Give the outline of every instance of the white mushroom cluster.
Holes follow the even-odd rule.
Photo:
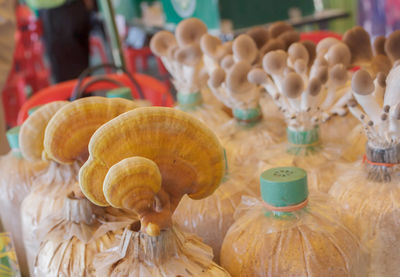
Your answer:
[[[316,58],[312,60],[315,55],[312,48],[305,44],[296,42],[290,45],[287,52],[280,50],[271,51],[264,56],[262,60],[262,68],[256,68],[250,71],[248,75],[248,80],[252,83],[264,87],[283,113],[287,122],[289,128],[299,131],[305,131],[310,130],[329,119],[333,115],[344,115],[346,111],[345,105],[350,95],[343,92],[342,88],[344,88],[349,76],[347,69],[350,63],[351,57],[350,51],[346,45],[338,40],[329,38],[321,41],[316,48]]]
[[[220,66],[216,66],[214,70],[211,72],[208,84],[215,96],[228,107],[234,110],[237,109],[245,110],[254,109],[259,107],[260,87],[247,81],[247,76],[254,65],[259,59],[259,52],[255,42],[249,35],[243,34],[235,39],[232,44],[232,54],[228,54],[223,57],[220,62]]]
[[[378,73],[375,79],[365,70],[361,69],[354,74],[352,81],[352,86],[354,99],[351,99],[348,103],[349,109],[354,116],[362,122],[370,145],[376,148],[387,148],[393,145],[400,143],[400,85],[399,81],[400,75],[400,66],[395,66],[390,72],[388,76],[383,73]]]
[[[200,47],[200,39],[207,31],[206,25],[198,19],[194,18],[190,18],[179,23],[175,31],[175,35],[167,31],[161,31],[154,35],[150,43],[151,50],[158,56],[160,57],[166,68],[173,78],[173,82],[178,91],[186,93],[196,93],[204,86],[208,76],[204,70],[203,58],[203,54]]]

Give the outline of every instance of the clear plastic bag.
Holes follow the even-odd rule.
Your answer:
[[[336,165],[342,154],[342,150],[339,145],[322,141],[319,137],[319,130],[316,128],[310,131],[294,132],[288,131],[288,141],[285,143],[278,144],[268,148],[259,155],[263,155],[261,159],[259,173],[270,168],[285,166],[294,166],[302,168],[306,170],[308,174],[309,186],[310,190],[328,192],[332,184],[340,173],[339,169]]]
[[[336,182],[332,187],[329,193],[347,210],[347,215],[346,220],[348,225],[355,233],[359,235],[362,241],[368,248],[371,260],[369,276],[400,276],[400,271],[399,266],[400,254],[399,250],[400,246],[400,178],[398,165],[388,166],[375,165],[368,162],[359,161],[352,164],[343,165],[344,169]],[[399,144],[386,150],[367,147],[367,157],[368,161],[373,161],[377,163],[391,163],[396,164],[400,161],[399,156]]]
[[[254,198],[243,197],[242,204],[238,207],[235,217],[236,221],[229,230],[224,240],[221,252],[221,264],[234,276],[260,276],[264,277],[271,276],[313,276],[317,277],[326,276],[365,276],[366,260],[360,244],[355,236],[339,222],[340,214],[336,212],[335,207],[325,195],[319,194],[311,195],[307,206],[300,210],[284,214],[274,213],[265,208],[262,201]]]
[[[5,231],[10,233],[14,244],[17,255],[20,268],[23,274],[28,274],[28,266],[27,264],[22,233],[21,218],[20,214],[21,204],[24,199],[29,193],[31,189],[33,180],[45,168],[46,164],[45,162],[32,163],[22,158],[20,153],[16,150],[12,150],[6,155],[0,157],[0,213],[3,227]]]
[[[22,229],[27,259],[31,275],[34,276],[33,271],[34,259],[40,246],[40,242],[37,231],[44,219],[62,209],[67,195],[75,188],[79,185],[77,179],[80,167],[78,163],[74,163],[70,165],[60,165],[51,161],[45,172],[37,178],[35,180],[32,185],[32,190],[22,203],[21,208],[21,215]]]
[[[256,188],[250,186],[256,182],[251,170],[243,168],[230,169],[231,173],[227,175],[226,179],[213,194],[204,199],[198,200],[192,200],[186,195],[183,197],[173,215],[173,220],[181,230],[189,233],[193,233],[202,238],[205,243],[213,248],[214,260],[218,263],[219,261],[221,245],[227,231],[234,221],[233,217],[235,210],[241,199],[242,195],[255,195]]]
[[[262,153],[273,145],[282,141],[284,134],[283,122],[275,118],[263,118],[259,122],[248,125],[241,125],[236,119],[232,119],[222,126],[221,127],[217,134],[225,148],[226,149],[229,162],[234,165],[244,166],[257,166],[258,161],[262,158]]]
[[[63,208],[54,215],[50,216],[42,222],[37,232],[41,245],[35,260],[35,266],[34,271],[37,276],[45,277],[74,276],[96,276],[92,262],[95,254],[110,248],[116,240],[116,236],[122,234],[123,229],[137,219],[133,217],[121,216],[116,216],[108,213],[106,209],[94,205],[84,198],[76,198],[71,194],[65,199]]]
[[[98,277],[122,277],[126,276],[133,277],[163,277],[180,276],[184,277],[195,276],[203,277],[210,276],[214,277],[223,276],[231,276],[227,272],[212,261],[213,254],[211,248],[202,243],[196,236],[184,233],[174,227],[164,231],[157,237],[152,237],[139,231],[140,225],[126,228],[121,238],[116,246],[102,253],[96,255],[94,262],[96,273]]]
[[[190,93],[186,94],[178,93],[178,102],[179,104],[175,107],[178,109],[186,112],[192,115],[203,122],[214,131],[218,130],[220,127],[230,119],[227,113],[217,107],[204,102],[202,98],[202,94],[199,92],[195,93]]]

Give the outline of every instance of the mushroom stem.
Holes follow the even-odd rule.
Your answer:
[[[375,99],[374,95],[370,94],[366,95],[362,95],[357,93],[353,93],[353,95],[357,101],[362,107],[366,113],[371,119],[374,123],[378,123],[380,121],[380,117],[381,109]]]
[[[392,139],[396,139],[398,140],[400,136],[400,120],[399,122],[400,114],[400,104],[398,104],[395,106],[390,108],[389,115],[389,123],[388,121],[389,129],[389,135]]]
[[[383,104],[385,89],[385,88],[380,85],[377,77],[374,81],[375,89],[373,93],[374,96],[379,106],[382,106]]]
[[[320,107],[322,110],[326,110],[330,108],[334,102],[336,98],[336,94],[337,86],[332,82],[328,81],[326,97],[324,99]]]

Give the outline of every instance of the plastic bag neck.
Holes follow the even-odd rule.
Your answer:
[[[393,176],[398,170],[400,162],[400,143],[386,148],[380,148],[374,147],[367,143],[366,150],[366,154],[364,160],[364,164],[368,174],[368,179],[377,182],[391,182]]]
[[[185,111],[186,110],[193,110],[197,108],[198,106],[202,104],[203,100],[202,101],[202,96],[200,91],[196,91],[198,92],[190,93],[186,93],[178,92],[177,95],[177,99],[180,110],[181,109]]]
[[[298,156],[306,156],[315,154],[321,150],[321,143],[319,133],[319,127],[317,126],[309,130],[297,130],[291,127],[287,127],[287,136],[288,142],[287,153]]]
[[[244,109],[237,108],[233,109],[233,114],[236,120],[240,125],[248,127],[252,127],[258,123],[262,120],[262,114],[260,106],[258,106],[254,108]]]
[[[65,200],[63,210],[63,215],[65,220],[70,221],[76,223],[84,223],[88,225],[92,224],[97,216],[102,210],[91,203],[85,198],[77,198],[70,194]]]

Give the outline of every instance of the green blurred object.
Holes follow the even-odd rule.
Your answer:
[[[314,14],[314,0],[281,0],[277,1],[273,0],[220,0],[220,9],[221,13],[220,15],[222,19],[228,19],[232,21],[234,29],[243,28],[251,26],[258,25],[280,20],[285,20],[289,18],[289,10],[295,8],[300,10],[302,16]]]
[[[3,277],[19,277],[21,276],[15,250],[10,233],[0,233],[0,276]]]
[[[110,43],[113,62],[116,66],[125,67],[125,62],[124,58],[120,39],[118,31],[116,26],[114,10],[110,0],[98,0],[100,9],[103,16],[109,42]]]
[[[334,20],[329,23],[329,29],[338,33],[343,33],[349,29],[356,25],[357,19],[357,0],[323,0],[324,9],[340,9],[342,10],[350,13],[350,16],[346,18],[342,19],[338,19]]]
[[[166,18],[166,23],[169,28],[172,28],[185,18],[194,17],[201,19],[207,26],[209,30],[218,30],[220,26],[220,18],[218,4],[218,0],[161,0]]]

